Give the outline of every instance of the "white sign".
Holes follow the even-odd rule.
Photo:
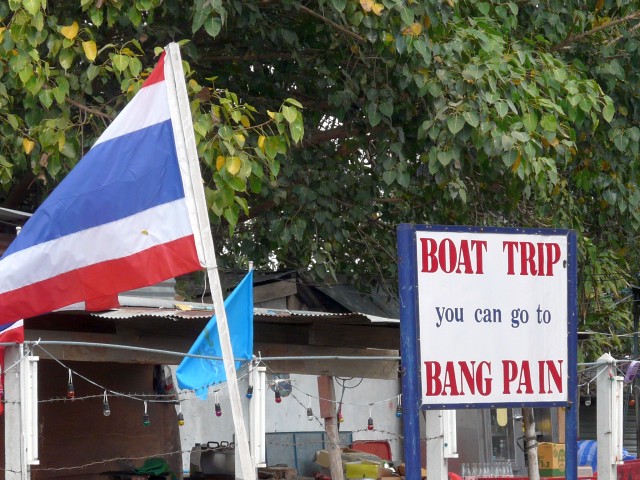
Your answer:
[[[564,402],[568,401],[568,238],[564,235],[551,235],[446,231],[416,231],[417,285],[420,351],[422,405],[427,406]]]

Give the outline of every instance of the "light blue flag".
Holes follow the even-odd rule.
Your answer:
[[[241,282],[227,298],[224,303],[232,345],[233,357],[250,360],[253,358],[253,270],[251,269]],[[197,395],[206,398],[208,386],[220,383],[226,380],[226,374],[222,360],[215,360],[190,357],[185,357],[178,367],[176,373],[178,385],[181,389],[195,390]],[[222,353],[215,314],[187,353],[191,354],[216,357],[222,357]],[[242,362],[236,361],[236,369],[240,368]]]

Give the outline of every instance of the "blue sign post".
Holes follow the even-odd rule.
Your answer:
[[[411,480],[421,478],[420,409],[457,409],[507,407],[566,407],[565,451],[567,480],[577,479],[577,266],[575,233],[571,230],[435,226],[400,224],[397,231],[399,263],[399,291],[401,310],[401,340],[404,438],[406,477]]]

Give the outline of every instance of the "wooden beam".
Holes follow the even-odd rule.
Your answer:
[[[186,339],[154,336],[118,335],[100,334],[77,332],[64,332],[29,330],[25,330],[25,341],[54,341],[100,343],[120,345],[128,345],[145,348],[181,352],[187,352],[193,343],[193,339]],[[53,356],[62,361],[67,360],[91,362],[110,362],[136,364],[166,364],[175,365],[180,363],[183,357],[157,352],[149,352],[103,347],[75,345],[49,345],[43,344],[42,347]],[[44,358],[48,358],[45,351],[35,352]]]
[[[260,303],[275,299],[288,297],[297,293],[297,285],[294,279],[291,281],[280,281],[254,286],[253,290],[254,304]]]
[[[263,343],[281,343],[305,345],[309,343],[309,325],[291,325],[273,324],[255,323],[254,325],[254,340]]]
[[[310,345],[344,347],[367,348],[372,348],[396,350],[400,350],[400,333],[399,329],[395,327],[373,326],[365,326],[341,325],[337,333],[336,326],[323,323],[314,323],[311,328],[309,335],[309,341]]]
[[[301,357],[290,360],[265,360],[265,363],[271,371],[278,373],[291,373],[321,376],[322,375],[379,379],[398,379],[399,360],[395,359],[385,360],[370,360],[322,359],[314,360],[304,358],[310,356],[382,356],[399,357],[399,352],[395,350],[356,349],[346,348],[255,343],[254,352],[260,352],[261,357]]]

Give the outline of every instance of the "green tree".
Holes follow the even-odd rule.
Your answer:
[[[625,347],[617,335],[630,331],[630,302],[622,302],[631,277],[640,267],[634,241],[639,227],[638,155],[640,132],[638,125],[638,6],[629,0],[584,2],[549,1],[510,1],[320,0],[304,3],[294,0],[197,0],[190,4],[176,0],[11,0],[0,7],[0,179],[7,207],[38,203],[76,161],[141,84],[158,48],[173,40],[181,40],[216,243],[227,266],[252,259],[258,267],[309,269],[321,283],[346,275],[364,287],[393,294],[397,278],[395,228],[399,222],[443,224],[573,228],[580,237],[580,329],[601,332],[583,344],[585,355],[597,354],[602,343],[621,352]]]

